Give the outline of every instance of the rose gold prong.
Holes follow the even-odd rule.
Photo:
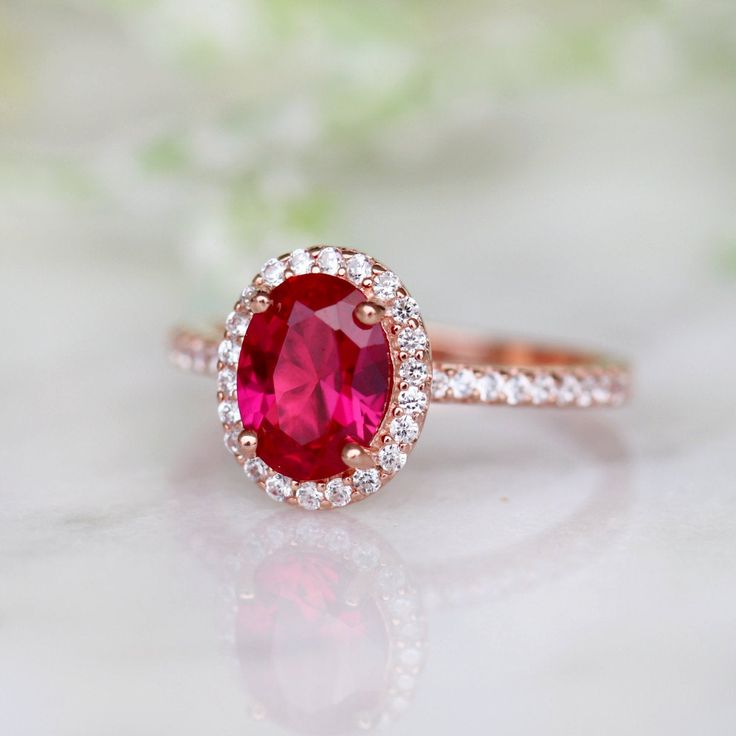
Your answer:
[[[342,460],[347,466],[355,469],[366,470],[374,467],[374,463],[369,451],[354,443],[347,443],[342,451]]]
[[[264,312],[271,306],[271,300],[269,296],[263,292],[259,292],[252,297],[249,305],[252,311],[257,314]]]
[[[238,443],[242,450],[244,455],[250,457],[254,455],[257,447],[257,434],[252,430],[248,430],[246,429],[241,432],[238,437]]]
[[[379,323],[385,315],[385,308],[372,302],[362,302],[355,307],[354,314],[357,321],[368,326],[372,326]]]

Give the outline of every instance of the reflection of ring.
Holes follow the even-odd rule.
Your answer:
[[[629,377],[626,365],[580,352],[515,343],[494,343],[445,331],[434,336],[434,354],[417,304],[394,273],[363,254],[347,249],[317,247],[269,260],[241,296],[226,321],[224,340],[180,330],[173,336],[173,359],[183,368],[218,374],[218,412],[225,431],[225,443],[251,478],[274,500],[297,503],[305,509],[331,508],[362,499],[380,489],[403,466],[423,427],[430,401],[454,402],[544,406],[616,406],[626,399]]]

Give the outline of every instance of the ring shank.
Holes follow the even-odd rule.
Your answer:
[[[444,326],[430,325],[429,330],[433,356],[432,398],[434,402],[578,407],[617,406],[625,402],[629,395],[630,371],[625,363],[598,354],[516,340],[496,340]],[[177,328],[172,335],[170,343],[171,361],[183,370],[209,375],[217,374],[218,350],[221,339],[217,334]]]

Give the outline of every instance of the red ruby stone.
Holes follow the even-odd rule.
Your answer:
[[[346,443],[353,442],[365,447],[372,442],[385,416],[393,384],[393,371],[387,336],[381,325],[365,326],[355,320],[354,308],[365,299],[361,291],[342,279],[324,274],[309,274],[290,278],[271,291],[272,305],[265,311],[252,317],[240,354],[237,379],[237,396],[243,427],[257,431],[259,457],[273,469],[297,481],[322,480],[346,470],[340,454]]]

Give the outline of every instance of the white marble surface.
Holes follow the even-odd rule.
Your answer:
[[[222,446],[209,383],[174,372],[166,362],[161,340],[184,307],[193,275],[181,250],[176,210],[50,207],[22,199],[0,213],[3,309],[0,549],[0,730],[4,736],[124,736],[359,732],[385,718],[389,734],[618,734],[727,736],[736,730],[736,383],[736,279],[717,265],[717,238],[733,230],[733,149],[728,147],[733,111],[707,96],[630,111],[591,92],[568,104],[553,98],[504,107],[498,142],[482,124],[426,166],[402,164],[350,185],[351,202],[342,238],[395,265],[433,318],[499,329],[611,347],[633,359],[637,375],[637,397],[628,409],[587,415],[502,409],[436,408],[412,464],[384,494],[345,512],[311,515],[277,507],[250,488]],[[403,577],[410,596],[393,610],[377,597],[381,569]],[[321,583],[337,595],[329,617],[299,603]],[[297,597],[299,615],[269,606],[268,582]],[[393,671],[402,635],[415,642],[405,657],[417,671],[397,681]],[[509,171],[491,164],[500,149],[526,150]],[[254,264],[244,260],[231,287],[247,280]],[[224,313],[233,295],[226,290],[213,310]],[[391,621],[416,616],[414,631]]]

